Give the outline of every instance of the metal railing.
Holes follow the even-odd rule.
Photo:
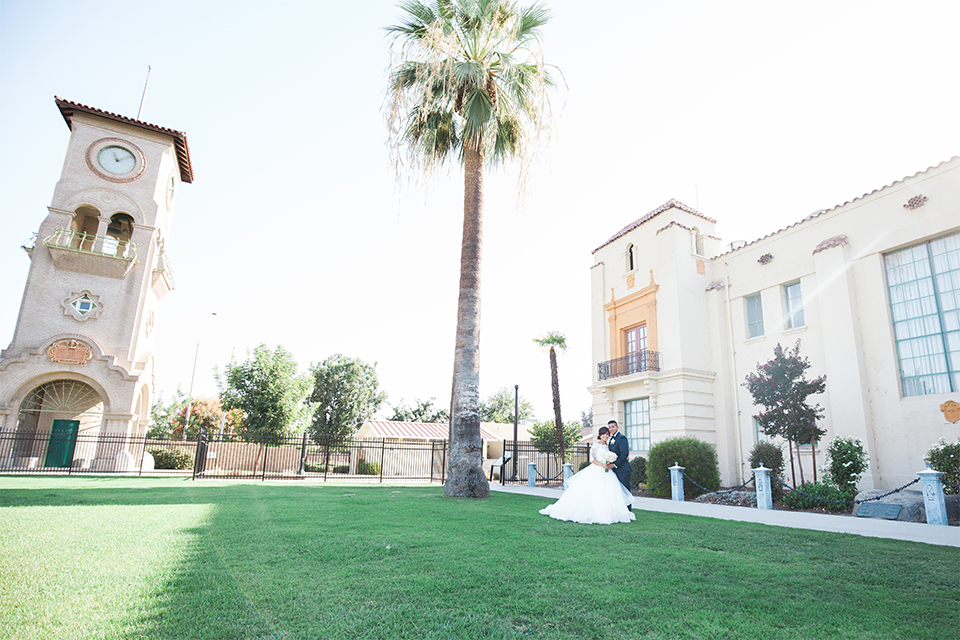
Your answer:
[[[498,469],[501,484],[512,484],[517,483],[528,484],[529,468],[529,463],[536,462],[536,470],[535,483],[544,484],[561,482],[563,470],[557,456],[538,452],[529,441],[504,440],[504,452],[510,458],[503,464],[502,469]],[[581,464],[589,459],[590,445],[578,445],[567,455],[568,459],[573,465],[574,473],[578,470]],[[515,449],[517,456],[513,456]]]
[[[168,256],[165,251],[161,251],[158,256],[157,264],[154,271],[160,273],[166,280],[171,290],[175,289],[175,284],[172,267]]]
[[[122,259],[133,262],[138,261],[138,252],[136,243],[125,240],[119,240],[111,236],[104,236],[60,228],[42,241],[45,246],[88,254],[105,256]]]
[[[630,355],[599,363],[598,364],[598,381],[603,381],[611,378],[629,375],[642,372],[660,370],[659,359],[659,352],[647,350],[643,350]]]

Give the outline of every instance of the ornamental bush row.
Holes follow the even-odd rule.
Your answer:
[[[181,448],[157,448],[148,448],[147,451],[154,459],[154,468],[160,470],[188,470],[193,468],[194,464],[194,453]]]

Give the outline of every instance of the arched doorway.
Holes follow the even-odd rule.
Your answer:
[[[20,406],[13,457],[23,459],[18,466],[70,467],[88,465],[95,455],[96,439],[103,422],[103,400],[95,389],[86,383],[76,380],[65,379],[51,381],[34,388],[25,398]],[[93,436],[85,439],[79,436]]]

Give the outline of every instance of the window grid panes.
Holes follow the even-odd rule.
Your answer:
[[[786,329],[792,329],[804,326],[804,317],[800,282],[796,282],[784,286],[784,294],[786,318]]]
[[[761,297],[759,293],[746,298],[747,332],[748,338],[758,337],[764,335],[763,319],[762,314]]]
[[[936,240],[884,255],[884,261],[903,395],[910,396],[952,392],[960,389],[960,232]]]
[[[650,451],[650,421],[649,398],[643,398],[624,402],[625,417],[624,422],[624,432],[628,439],[630,452]]]

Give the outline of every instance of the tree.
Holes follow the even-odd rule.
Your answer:
[[[393,416],[389,419],[395,421],[410,422],[441,423],[449,423],[449,413],[447,410],[438,408],[434,406],[435,397],[425,401],[415,399],[413,407],[407,407],[401,398],[401,403],[393,408]]]
[[[593,426],[593,409],[594,408],[590,407],[586,410],[581,412],[581,423],[584,429],[592,430]]]
[[[514,420],[515,404],[518,420],[533,417],[533,405],[522,396],[515,396],[514,392],[507,387],[502,387],[480,404],[480,421],[507,424],[512,424]]]
[[[158,394],[151,407],[151,424],[145,436],[150,439],[168,440],[172,438],[175,416],[186,404],[187,400],[181,389],[177,387],[169,404],[163,401],[162,394]]]
[[[811,406],[806,402],[809,395],[824,393],[825,387],[825,375],[811,380],[806,379],[805,372],[811,366],[808,359],[799,356],[800,340],[797,341],[793,349],[785,352],[779,343],[774,349],[774,358],[764,364],[757,363],[757,371],[747,375],[743,384],[750,392],[756,405],[764,407],[765,411],[754,416],[761,431],[770,436],[778,436],[788,440],[788,447],[792,444],[796,449],[801,481],[803,483],[803,470],[799,455],[799,443],[810,443],[821,438],[827,432],[816,424],[817,419],[822,418],[823,410],[819,404]],[[812,446],[813,466],[816,474],[815,450]],[[790,449],[791,467],[793,464],[793,449]]]
[[[552,421],[536,421],[529,431],[531,444],[538,452],[555,456],[558,460],[558,468],[560,460],[566,460],[565,452],[570,451],[581,439],[581,424],[576,421],[568,423],[561,428],[561,439],[557,439],[558,433]]]
[[[509,0],[405,0],[400,6],[404,14],[402,23],[386,28],[400,47],[400,60],[390,70],[388,106],[391,142],[397,167],[430,171],[455,158],[464,165],[464,198],[459,293],[451,408],[449,473],[443,489],[446,496],[488,498],[489,486],[482,469],[479,404],[480,281],[484,167],[512,157],[528,157],[533,146],[526,134],[539,135],[548,110],[547,91],[553,84],[540,57],[540,29],[548,20],[549,12],[539,3],[522,9]]]
[[[563,440],[562,436],[563,424],[561,418],[560,396],[556,350],[566,350],[567,346],[565,336],[557,332],[553,331],[548,333],[542,337],[534,340],[538,345],[549,350],[549,356],[551,376],[551,382],[555,420],[555,426],[557,434],[557,438],[560,443],[561,448],[560,452],[561,458],[566,459],[565,452],[563,448]]]
[[[245,362],[237,364],[232,362],[227,365],[222,375],[216,371],[221,403],[226,411],[237,410],[236,431],[243,438],[260,439],[263,444],[273,444],[299,433],[305,426],[308,409],[304,401],[312,389],[313,379],[309,374],[297,375],[297,364],[290,353],[281,346],[272,351],[264,344],[260,344]]]
[[[310,368],[315,382],[309,400],[313,413],[311,428],[312,437],[317,442],[340,442],[353,436],[367,419],[371,418],[386,398],[386,394],[378,389],[379,383],[375,368],[376,364],[370,365],[359,359],[350,358],[335,353],[322,362]]]
[[[191,404],[190,420],[184,438],[184,423],[187,411],[187,406],[185,402],[177,410],[172,422],[171,435],[173,439],[196,439],[202,428],[211,438],[217,436],[221,433],[227,437],[235,432],[237,423],[239,419],[239,412],[235,410],[224,411],[219,398],[194,398]]]

